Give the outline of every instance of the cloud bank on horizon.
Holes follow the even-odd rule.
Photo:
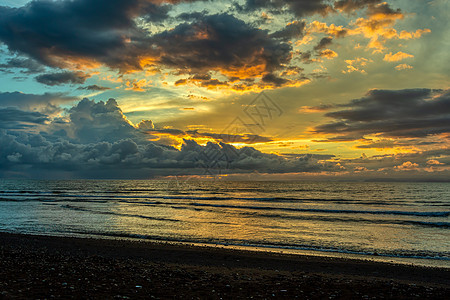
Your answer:
[[[441,62],[449,60],[445,11],[450,7],[447,1],[315,0],[240,0],[236,1],[156,0],[61,0],[57,1],[35,0],[12,3],[0,0],[0,177],[115,178],[149,178],[178,175],[208,176],[218,174],[237,179],[247,173],[266,179],[276,178],[291,179],[306,177],[372,178],[445,179],[450,175],[449,158],[450,117],[449,66]],[[252,101],[262,90],[275,105],[276,109]],[[242,127],[229,130],[233,120],[239,120]]]

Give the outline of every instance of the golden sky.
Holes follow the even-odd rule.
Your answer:
[[[244,179],[250,174],[260,179],[342,178],[445,180],[449,178],[449,141],[450,123],[448,0],[253,0],[225,1],[102,0],[37,1],[0,1],[0,161],[2,177],[42,176],[76,178],[150,178],[180,175],[203,177],[225,175],[229,178]]]

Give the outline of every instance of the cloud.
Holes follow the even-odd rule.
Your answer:
[[[335,105],[331,104],[321,104],[323,105],[313,106],[302,106],[299,110],[299,112],[304,113],[318,113],[327,111],[335,107]]]
[[[187,174],[205,174],[210,171],[226,173],[269,172],[319,172],[325,170],[341,170],[335,163],[324,161],[324,158],[305,154],[294,157],[285,157],[272,154],[266,154],[250,147],[237,148],[224,142],[250,143],[271,141],[269,138],[249,134],[237,135],[208,133],[196,131],[164,130],[154,130],[153,122],[146,120],[135,127],[128,121],[113,98],[106,102],[84,99],[69,110],[66,117],[52,118],[41,113],[20,111],[16,109],[0,109],[1,121],[0,126],[9,130],[0,130],[0,143],[2,147],[0,154],[0,176],[6,176],[11,172],[27,174],[31,176],[50,176],[64,172],[72,177],[107,178],[111,177],[126,178],[147,178],[160,175]],[[180,150],[148,140],[153,131],[187,137]],[[28,124],[40,124],[40,133],[17,131]],[[212,143],[202,146],[191,139],[203,137],[223,142]]]
[[[0,64],[0,70],[3,69],[9,70],[10,69],[22,69],[21,73],[28,74],[40,73],[45,71],[45,67],[33,60],[28,58],[12,58],[7,60],[5,64]]]
[[[92,100],[85,98],[75,106],[68,110],[68,116],[63,119],[62,122],[53,122],[50,131],[53,134],[66,138],[72,142],[77,143],[94,143],[102,141],[111,142],[126,138],[135,139],[139,137],[143,138],[132,124],[127,119],[123,114],[115,99],[110,99],[106,102],[101,101],[96,103]]]
[[[396,166],[393,168],[396,170],[416,170],[419,165],[417,163],[413,163],[409,161],[406,161],[408,162],[404,162],[402,165]]]
[[[415,39],[420,38],[423,34],[430,33],[431,33],[431,30],[429,29],[419,29],[414,32],[408,32],[404,30],[400,32],[399,37],[400,39],[404,39],[406,40],[411,39]]]
[[[202,137],[206,137],[211,138],[219,142],[220,141],[226,143],[242,143],[247,144],[264,143],[274,141],[270,138],[254,134],[225,134],[209,133],[194,131],[187,131],[188,135],[194,138]]]
[[[0,176],[5,176],[10,172],[17,173],[26,167],[26,174],[36,174],[42,178],[68,171],[70,177],[107,178],[149,178],[162,175],[182,174],[187,175],[192,174],[207,175],[211,172],[230,173],[246,173],[255,171],[266,172],[316,172],[324,170],[340,170],[332,163],[326,163],[310,155],[303,155],[290,159],[275,155],[262,153],[250,147],[245,147],[238,149],[230,145],[209,143],[205,146],[201,146],[191,140],[186,140],[181,150],[149,142],[145,143],[137,143],[131,139],[119,140],[115,142],[102,142],[87,144],[76,144],[62,140],[50,142],[46,137],[36,137],[29,134],[19,136],[0,129],[0,142],[3,147],[0,156]]]
[[[12,107],[8,108],[0,108],[0,128],[7,129],[22,129],[35,126],[39,124],[43,124],[49,121],[50,119],[48,116],[38,112],[29,112],[17,109]]]
[[[346,69],[341,72],[345,74],[346,74],[354,72],[359,72],[363,74],[366,74],[366,71],[362,68],[364,67],[369,63],[374,62],[370,59],[367,59],[362,57],[358,57],[353,60],[346,60],[344,61],[348,64],[347,65]]]
[[[144,79],[139,80],[135,79],[134,80],[130,80],[126,82],[126,86],[125,90],[130,90],[138,92],[142,92],[146,91],[145,87],[146,88],[152,85],[152,81]]]
[[[102,86],[94,85],[90,85],[88,86],[76,88],[79,90],[83,90],[98,91],[103,91],[111,89],[112,88]]]
[[[241,9],[245,11],[265,10],[266,9],[270,10],[270,12],[279,14],[283,11],[287,11],[293,14],[298,17],[303,17],[312,15],[317,14],[325,15],[332,11],[332,7],[327,0],[263,0],[247,0],[245,4]]]
[[[330,45],[332,44],[332,37],[323,37],[319,42],[314,48],[314,50],[319,51],[317,50],[322,50],[326,48]]]
[[[382,0],[339,0],[334,3],[334,7],[339,10],[349,13],[354,13],[356,9],[357,10],[368,7],[369,6],[373,6],[382,2]]]
[[[281,74],[293,67],[289,65],[292,59],[292,45],[287,40],[302,35],[305,26],[304,22],[292,22],[283,29],[270,34],[267,30],[257,28],[227,13],[211,15],[202,15],[191,23],[181,23],[172,29],[161,32],[151,37],[153,56],[153,61],[169,69],[175,70],[179,76],[185,74],[191,77],[175,80],[175,86],[193,84],[211,89],[226,87],[238,91],[243,91],[273,87],[301,85],[305,82],[304,78],[283,78]],[[225,76],[228,80],[212,78],[210,74]],[[207,79],[198,77],[207,74]]]
[[[75,68],[91,67],[100,63],[119,70],[141,69],[140,58],[145,52],[147,44],[145,42],[147,35],[145,31],[137,26],[134,20],[138,15],[153,22],[160,21],[167,17],[168,5],[160,5],[162,1],[132,0],[128,1],[116,0],[79,0],[75,1],[33,1],[20,8],[0,7],[0,39],[11,51],[27,55],[41,63],[52,67]],[[174,3],[183,1],[163,1]]]
[[[171,29],[152,34],[145,26],[145,22],[156,22],[170,18],[167,14],[173,3],[179,3],[184,1],[159,1],[135,0],[129,1],[80,0],[76,1],[33,1],[22,7],[16,8],[0,7],[0,40],[13,52],[28,56],[44,65],[78,71],[105,65],[124,73],[131,71],[142,70],[156,63],[163,66],[177,70],[180,74],[187,73],[193,74],[206,71],[217,71],[229,76],[242,78],[260,76],[265,72],[271,72],[289,63],[291,56],[292,45],[283,41],[303,36],[305,22],[294,21],[281,30],[271,34],[264,30],[256,28],[233,16],[226,14],[207,15],[202,13],[197,14],[195,19],[189,18],[192,22],[180,23]],[[78,73],[64,73],[39,75],[36,80],[47,85],[55,85],[65,83],[83,83],[86,77]],[[306,1],[300,4],[296,1],[288,4],[293,7],[300,6],[308,10],[322,6],[315,2]],[[132,87],[137,91],[143,87]],[[175,23],[181,19],[172,19]]]
[[[308,24],[307,30],[309,33],[320,32],[318,33],[323,33],[339,38],[345,37],[348,33],[348,29],[347,29],[342,26],[337,26],[333,24],[329,25],[325,23],[315,20]]]
[[[225,14],[215,14],[217,15],[204,16],[193,23],[184,23],[177,26],[173,29],[162,32],[152,37],[152,43],[159,54],[158,62],[168,67],[194,74],[215,70],[229,76],[246,77],[254,77],[271,70],[280,69],[282,64],[290,62],[292,46],[270,36],[266,31],[252,27],[243,21],[231,15]]]
[[[270,73],[265,75],[264,76],[261,81],[272,84],[276,86],[281,86],[289,82],[289,80],[287,79],[282,78]]]
[[[398,65],[394,68],[399,71],[404,70],[413,69],[413,67],[407,64],[402,64]]]
[[[271,37],[284,39],[285,40],[298,39],[304,36],[305,26],[306,28],[306,23],[303,21],[294,21],[286,25],[286,27],[282,29],[271,34]]]
[[[273,141],[271,138],[254,134],[232,134],[224,133],[202,132],[198,130],[191,130],[185,131],[177,129],[155,129],[155,126],[151,127],[146,125],[141,125],[142,121],[137,127],[142,130],[147,134],[151,136],[153,141],[159,141],[163,138],[168,141],[170,145],[174,146],[178,146],[183,143],[185,139],[206,140],[217,142],[230,143],[247,144],[264,143]],[[148,125],[154,125],[152,123]]]
[[[430,159],[432,160],[428,160],[427,163],[429,165],[444,165],[444,163],[442,163],[435,159]]]
[[[64,71],[66,72],[53,73],[40,75],[36,77],[35,78],[37,82],[47,85],[52,86],[66,84],[82,84],[91,76],[82,72],[76,72]]]
[[[394,54],[393,55],[391,51],[390,53],[386,54],[383,60],[386,61],[391,62],[395,62],[409,58],[413,58],[414,57],[413,55],[402,52],[398,52]]]
[[[0,107],[13,107],[25,111],[37,111],[46,114],[52,114],[61,111],[58,105],[67,104],[73,102],[77,100],[77,98],[66,95],[62,93],[47,93],[40,95],[20,93],[20,92],[7,92],[3,93],[0,93]]]
[[[251,147],[237,148],[229,143],[249,144],[272,141],[269,137],[247,134],[219,134],[195,130],[185,131],[174,129],[155,129],[152,121],[146,120],[135,126],[128,121],[115,100],[111,99],[106,102],[84,99],[68,110],[66,115],[54,117],[42,113],[7,107],[0,108],[0,145],[0,177],[7,177],[11,174],[42,178],[148,178],[171,175],[199,175],[234,174],[254,172],[265,173],[268,177],[272,174],[315,174],[350,176],[352,171],[359,176],[370,176],[374,172],[384,175],[403,173],[398,171],[409,171],[404,174],[422,176],[424,172],[434,177],[445,176],[448,169],[450,153],[445,144],[434,144],[435,149],[420,152],[368,157],[364,155],[359,159],[341,159],[331,154],[286,154],[280,155],[263,153]],[[431,118],[446,110],[448,104],[445,99],[446,91],[415,90],[387,91],[373,90],[363,100],[359,99],[343,105],[335,105],[334,108],[346,107],[358,111],[369,108],[377,110],[377,101],[402,102],[397,98],[413,99],[417,110],[423,111],[427,118]],[[164,135],[182,139],[182,146],[178,149],[151,138]],[[212,141],[203,146],[194,140]],[[407,145],[400,141],[394,141],[398,145]],[[386,126],[393,126],[388,119]],[[409,111],[416,120],[417,115]],[[358,120],[355,116],[347,118]],[[392,114],[392,107],[387,107]]]
[[[351,135],[353,139],[361,138],[366,135],[377,134],[387,137],[425,137],[437,134],[446,133],[450,133],[450,90],[413,89],[405,90],[372,90],[363,98],[354,100],[342,106],[348,108],[343,110],[328,113],[325,115],[336,120],[334,122],[321,125],[314,128],[314,132],[328,134]]]
[[[335,51],[329,49],[325,49],[325,50],[320,51],[318,54],[319,57],[323,57],[329,59],[331,59],[339,56],[338,55]]]

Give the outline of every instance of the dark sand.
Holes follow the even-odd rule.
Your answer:
[[[408,299],[450,299],[450,270],[353,260],[307,256],[277,254],[143,242],[21,235],[0,233],[0,299],[89,298],[106,299],[121,298],[176,299],[235,299],[246,298],[267,299],[277,298],[294,299],[371,299],[375,298]]]

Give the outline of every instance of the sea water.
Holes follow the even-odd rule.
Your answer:
[[[353,257],[433,266],[450,267],[450,183],[362,182],[250,182],[174,180],[91,180],[46,181],[31,180],[0,180],[0,231],[15,233],[133,239],[190,243],[205,245],[290,253]]]

